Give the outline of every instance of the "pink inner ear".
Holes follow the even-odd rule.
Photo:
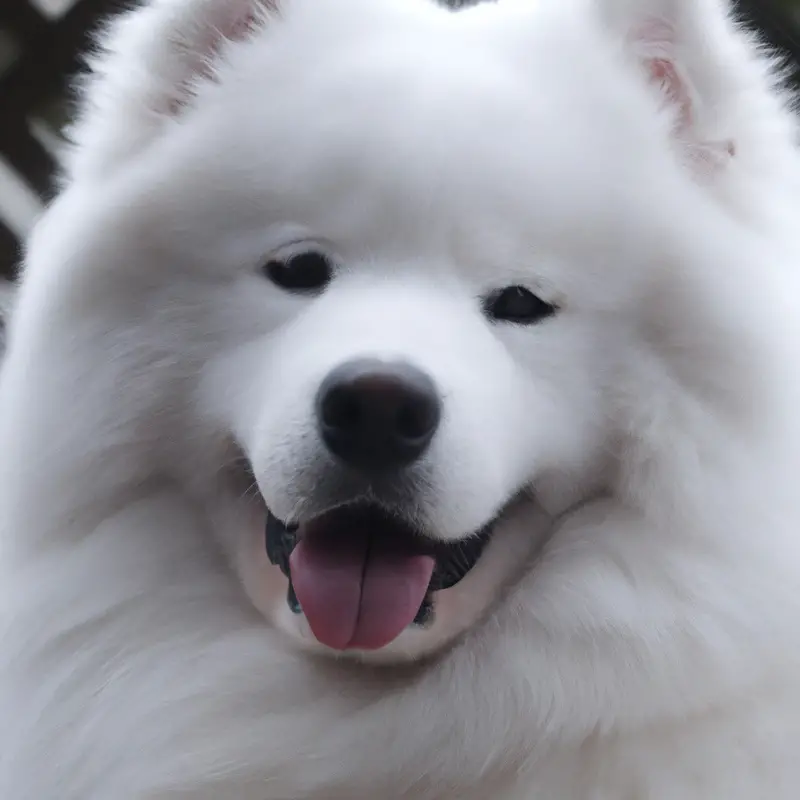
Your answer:
[[[278,0],[247,0],[244,13],[240,13],[233,18],[227,29],[222,31],[222,36],[231,41],[240,41],[246,38],[257,26],[261,17],[260,12],[274,13],[278,11],[279,4]]]
[[[222,32],[222,37],[231,41],[240,41],[246,38],[254,29],[258,20],[258,16],[255,11],[251,8],[249,12],[236,18],[231,24],[228,29]]]
[[[278,3],[274,0],[230,0],[229,5],[225,7],[220,19],[210,20],[208,25],[193,41],[183,44],[185,64],[187,68],[187,78],[176,87],[176,95],[168,100],[168,113],[172,116],[177,116],[191,100],[192,86],[197,79],[214,80],[214,62],[226,42],[236,42],[245,40],[256,28],[260,20],[259,10],[273,12],[277,10]]]
[[[225,17],[209,28],[202,49],[208,63],[215,58],[225,41],[236,42],[246,39],[255,29],[259,20],[259,9],[273,12],[276,8],[276,4],[270,0],[232,0],[229,8],[225,10]]]
[[[727,164],[736,154],[736,144],[732,141],[698,141],[695,129],[697,121],[691,86],[682,75],[674,54],[679,44],[675,26],[668,21],[657,17],[646,19],[629,33],[629,43],[638,56],[648,78],[659,91],[664,101],[676,112],[674,133],[688,149],[689,157],[706,172],[713,172]]]
[[[652,80],[660,86],[663,93],[670,104],[678,108],[679,115],[677,121],[679,130],[688,130],[693,123],[692,101],[685,83],[680,76],[673,61],[667,58],[659,57],[649,59],[647,63],[648,71]]]
[[[674,27],[666,19],[650,18],[644,21],[631,32],[631,40],[635,49],[639,54],[652,82],[660,88],[666,100],[678,110],[677,126],[679,130],[687,130],[693,122],[692,101],[689,91],[676,66],[674,59],[670,57],[676,45],[676,33]]]

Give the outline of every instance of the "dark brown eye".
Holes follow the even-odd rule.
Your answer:
[[[314,251],[308,251],[287,257],[268,261],[264,267],[264,273],[275,285],[289,292],[302,293],[311,293],[318,292],[325,288],[332,278],[333,274],[333,266],[329,258],[324,254]]]
[[[510,286],[492,293],[484,300],[484,312],[490,320],[508,322],[523,325],[532,325],[556,314],[559,308],[546,302],[522,286]]]

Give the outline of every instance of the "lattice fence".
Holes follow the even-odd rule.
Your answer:
[[[50,181],[58,159],[59,133],[68,114],[68,80],[79,68],[79,54],[87,47],[87,36],[99,17],[122,6],[118,0],[0,0],[0,271],[9,276],[15,271],[19,244],[50,193]]]

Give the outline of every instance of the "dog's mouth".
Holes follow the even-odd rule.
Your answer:
[[[289,579],[287,602],[294,613],[304,613],[316,639],[335,650],[377,650],[392,642],[409,626],[426,626],[432,621],[435,608],[433,598],[435,593],[456,585],[474,568],[493,533],[493,522],[467,538],[449,543],[435,540],[376,505],[354,504],[336,508],[300,525],[287,525],[268,512],[266,527],[266,546],[268,557]]]

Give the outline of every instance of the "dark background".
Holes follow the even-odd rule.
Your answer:
[[[130,0],[0,0],[0,274],[13,277],[18,261],[19,243],[39,209],[51,194],[51,177],[57,167],[59,134],[70,113],[69,89],[72,77],[81,69],[79,54],[87,48],[89,34],[101,17],[130,5]],[[770,42],[784,51],[794,64],[800,64],[800,0],[739,0],[738,5],[745,18],[763,31]],[[452,5],[461,5],[472,0],[444,0]],[[800,84],[799,69],[794,79]],[[539,2],[559,0],[534,0]]]

